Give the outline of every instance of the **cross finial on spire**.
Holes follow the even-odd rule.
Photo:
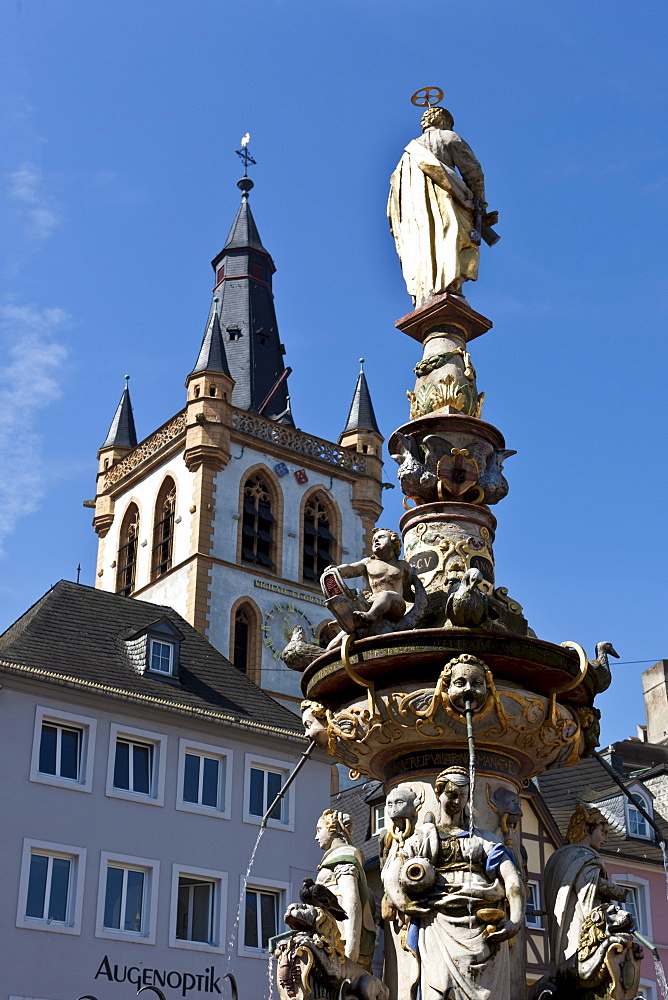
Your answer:
[[[256,160],[252,157],[247,148],[250,141],[250,134],[248,131],[241,139],[241,149],[235,151],[239,155],[244,165],[244,177],[247,177],[247,169],[250,164],[256,165]]]

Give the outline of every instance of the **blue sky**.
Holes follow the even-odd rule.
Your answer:
[[[490,206],[499,210],[501,243],[483,250],[479,282],[467,294],[472,305],[493,320],[495,329],[472,346],[487,418],[519,453],[505,465],[512,492],[497,508],[497,581],[521,602],[537,635],[553,641],[576,640],[592,654],[596,641],[611,639],[625,662],[668,657],[665,604],[665,372],[666,276],[665,4],[661,2],[472,0],[342,0],[316,5],[305,0],[141,0],[7,0],[2,7],[2,296],[0,300],[0,627],[4,628],[59,578],[74,578],[80,561],[83,582],[93,583],[96,541],[83,500],[93,497],[97,455],[128,372],[140,437],[147,434],[184,405],[183,381],[196,356],[212,292],[210,260],[220,248],[238,205],[238,139],[249,129],[256,160],[252,206],[261,234],[277,265],[274,287],[296,421],[305,431],[335,439],[344,424],[361,354],[384,435],[405,421],[417,346],[393,327],[410,308],[384,215],[388,178],[407,140],[419,134],[418,115],[408,99],[419,86],[440,85],[460,131],[483,162]],[[639,664],[615,666],[613,687],[601,699],[604,742],[632,735],[643,714]],[[389,491],[382,521],[393,527],[401,513],[399,490]]]

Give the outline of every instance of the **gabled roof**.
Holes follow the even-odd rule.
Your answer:
[[[128,384],[126,380],[126,385],[124,389],[106,438],[101,448],[115,447],[120,448],[134,448],[137,443],[137,438]]]
[[[362,368],[359,373],[350,409],[346,426],[343,433],[360,430],[374,432],[380,434],[373,407],[367,382]]]
[[[579,761],[576,766],[551,769],[533,780],[555,820],[562,836],[565,836],[570,818],[579,801],[598,806],[610,820],[607,843],[601,853],[614,856],[616,860],[641,860],[645,862],[662,864],[662,856],[659,846],[654,840],[628,839],[625,835],[626,798],[595,758],[588,758]],[[643,787],[641,774],[635,773],[631,779],[625,772],[622,753],[625,743],[613,744],[612,764],[630,789],[639,784]],[[664,833],[664,840],[668,840],[668,823],[656,810],[653,817]],[[656,774],[654,767],[650,773]],[[666,749],[657,747],[658,751]]]
[[[230,376],[228,365],[221,333],[220,323],[217,311],[214,309],[209,318],[198,357],[195,366],[190,374],[194,375],[203,372],[211,372],[220,373]]]
[[[250,733],[281,736],[299,742],[304,741],[300,720],[257,687],[171,608],[61,580],[0,637],[0,672],[7,671],[53,684],[63,684],[103,696],[137,702],[158,709],[186,713],[210,721],[239,727]],[[169,683],[150,673],[139,675],[131,666],[126,654],[125,639],[166,619],[181,633],[179,683]]]

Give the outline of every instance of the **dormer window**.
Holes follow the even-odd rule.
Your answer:
[[[151,638],[149,641],[149,669],[155,672],[171,676],[173,674],[174,656],[174,645],[173,643]]]
[[[642,814],[628,799],[626,804],[627,822],[627,831],[629,837],[649,840],[653,839],[653,832],[649,824],[646,819]],[[632,791],[635,802],[641,806],[648,815],[652,816],[652,806],[648,796],[641,793],[637,790]]]
[[[227,327],[228,336],[230,341],[235,341],[240,339],[242,335],[241,329],[237,327]]]
[[[156,679],[161,678],[170,683],[178,683],[180,662],[180,644],[183,637],[176,627],[165,617],[126,637],[124,643],[129,666],[139,675]]]

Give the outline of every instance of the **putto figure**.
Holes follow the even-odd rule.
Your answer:
[[[326,604],[342,627],[342,631],[328,644],[328,650],[339,646],[346,634],[369,635],[401,629],[413,628],[426,607],[426,594],[418,576],[407,562],[400,558],[401,541],[396,532],[388,529],[375,529],[372,541],[372,555],[350,564],[328,567],[321,577],[321,586],[327,599]],[[349,591],[343,583],[343,579],[362,577],[367,588],[364,593]]]
[[[480,237],[494,243],[498,237],[484,226],[496,221],[497,213],[486,213],[484,177],[480,164],[468,144],[453,130],[454,120],[450,112],[441,107],[429,107],[421,117],[423,135],[409,143],[392,177],[387,212],[408,291],[417,307],[439,294],[447,291],[460,295],[464,281],[477,280]]]

